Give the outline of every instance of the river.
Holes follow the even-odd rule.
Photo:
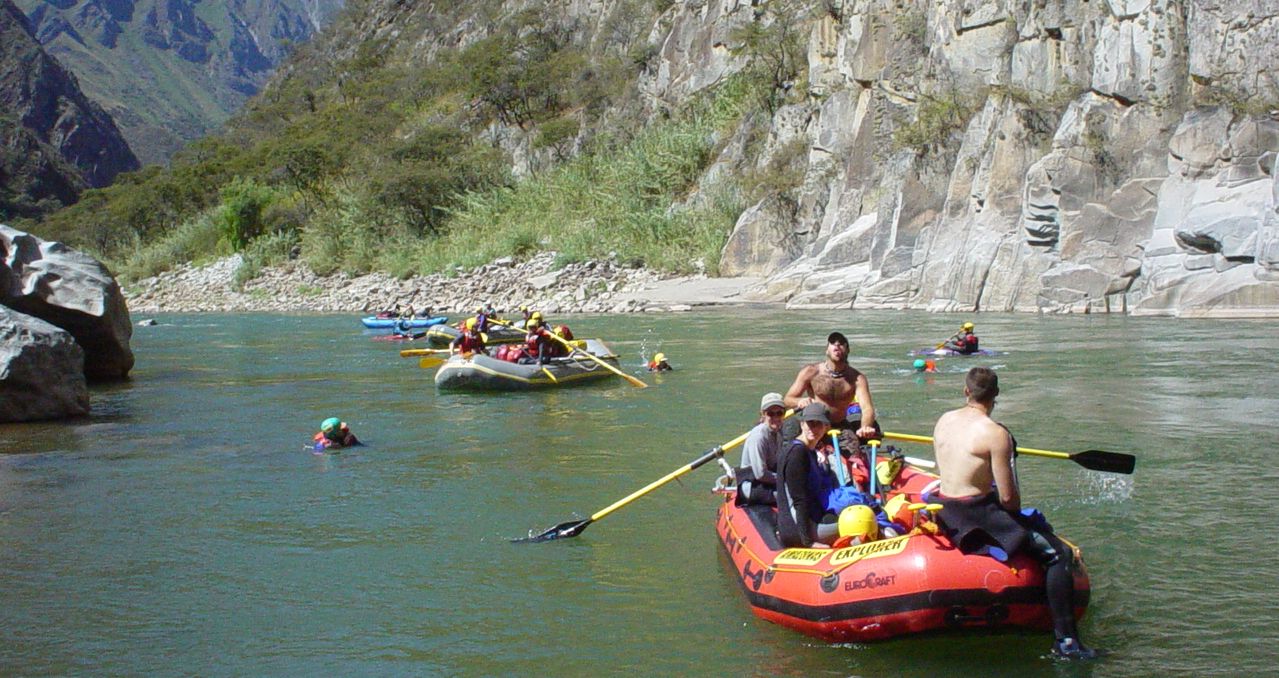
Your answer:
[[[1279,654],[1279,598],[1274,588],[1279,552],[1270,541],[1278,492],[1279,335],[1273,322],[983,314],[972,318],[990,358],[947,358],[936,375],[913,375],[908,350],[943,339],[965,318],[936,314],[728,308],[696,313],[569,318],[577,336],[602,336],[623,358],[623,368],[652,385],[640,390],[620,379],[559,391],[490,395],[436,393],[428,371],[397,355],[400,344],[372,340],[353,317],[301,315],[159,315],[159,326],[135,328],[136,367],[128,383],[93,387],[93,416],[73,423],[0,425],[0,675],[485,675],[542,672],[550,674],[1020,676],[1258,675],[1271,672]],[[962,374],[973,363],[997,367],[1003,390],[995,412],[1025,446],[1070,451],[1094,448],[1138,455],[1134,476],[1101,475],[1066,461],[1027,457],[1020,464],[1023,495],[1083,550],[1093,581],[1092,603],[1081,630],[1107,656],[1083,666],[1045,659],[1050,634],[936,635],[865,645],[829,646],[754,617],[725,565],[713,530],[715,466],[707,466],[622,508],[570,540],[515,545],[509,539],[597,511],[750,428],[762,393],[786,390],[801,363],[818,359],[833,328],[849,335],[853,364],[867,373],[885,429],[927,435],[940,412],[962,404]],[[305,449],[322,418],[341,416],[368,445],[326,456]],[[677,369],[657,376],[644,372],[641,357],[661,350]],[[929,447],[903,444],[911,455],[932,456]]]

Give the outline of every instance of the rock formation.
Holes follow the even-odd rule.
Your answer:
[[[117,282],[106,268],[96,260],[56,242],[48,242],[0,224],[0,303],[12,310],[31,315],[67,331],[84,351],[83,374],[92,379],[117,379],[126,377],[135,363],[129,344],[132,327],[125,299]]]
[[[84,353],[68,333],[40,319],[0,307],[0,423],[60,418],[84,415],[89,412],[89,395],[83,369]]]
[[[1015,0],[943,0],[935,3],[849,0],[827,4],[813,19],[808,44],[808,97],[773,116],[770,147],[797,133],[808,141],[809,173],[799,194],[797,220],[788,228],[760,202],[743,213],[724,253],[723,272],[769,275],[754,295],[799,306],[1067,312],[1126,310],[1131,313],[1194,316],[1279,315],[1279,236],[1274,162],[1279,146],[1279,80],[1273,76],[1279,56],[1279,5],[1149,0],[1019,2]],[[658,70],[653,96],[675,98],[733,66],[670,61]],[[662,54],[699,53],[712,29],[671,31]],[[725,25],[752,19],[743,5],[712,2],[703,15]],[[759,159],[733,158],[729,163],[759,167]]]

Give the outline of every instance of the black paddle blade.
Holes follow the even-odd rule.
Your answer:
[[[535,535],[530,532],[528,537],[513,539],[511,543],[538,543],[563,538],[574,537],[581,533],[592,521],[590,518],[580,520],[563,522]]]
[[[1086,468],[1099,471],[1123,474],[1133,474],[1136,459],[1134,455],[1097,450],[1088,450],[1071,455],[1070,459]]]

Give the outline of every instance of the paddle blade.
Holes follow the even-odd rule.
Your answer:
[[[588,518],[580,520],[563,522],[535,535],[531,533],[527,537],[512,539],[512,543],[538,543],[563,538],[574,537],[581,533],[593,520]]]
[[[1072,460],[1084,467],[1092,470],[1122,474],[1132,474],[1135,468],[1135,455],[1096,450],[1088,450],[1069,456]]]
[[[436,357],[424,357],[419,362],[419,367],[423,369],[430,369],[438,366],[446,362],[446,358]]]

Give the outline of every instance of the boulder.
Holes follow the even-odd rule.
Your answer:
[[[125,299],[119,285],[105,266],[91,257],[57,242],[47,242],[29,234],[0,224],[0,303],[14,310],[34,316],[69,332],[84,351],[83,369],[88,378],[113,379],[126,377],[135,362],[129,343],[132,327]]]
[[[70,334],[47,322],[0,306],[0,422],[13,422],[63,418],[87,415],[90,409],[89,395],[83,369],[84,352]]]

